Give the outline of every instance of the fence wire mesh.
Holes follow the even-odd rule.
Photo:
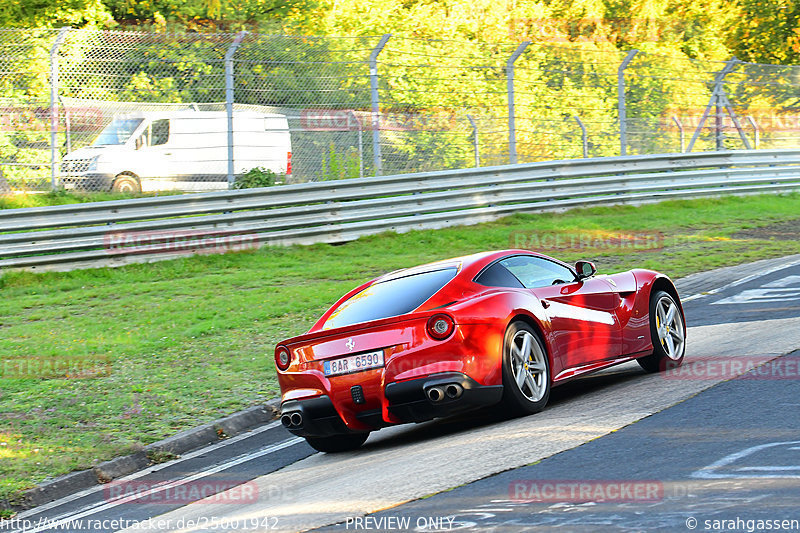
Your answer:
[[[0,190],[42,191],[60,187],[83,190],[201,190],[325,180],[559,159],[650,153],[796,147],[800,138],[800,67],[696,60],[643,53],[626,53],[600,43],[485,43],[391,37],[316,37],[245,34],[178,34],[81,30],[12,30],[0,30],[0,108]]]

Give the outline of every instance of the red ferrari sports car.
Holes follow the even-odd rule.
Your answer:
[[[579,260],[573,267],[555,259],[522,249],[480,253],[389,273],[353,289],[333,305],[307,333],[278,343],[274,354],[282,393],[281,422],[291,433],[303,437],[318,451],[335,452],[359,448],[372,430],[395,424],[418,422],[497,404],[506,412],[529,414],[543,410],[552,387],[583,374],[635,359],[649,373],[682,363],[685,347],[685,320],[677,291],[668,276],[652,271],[638,269],[611,275],[596,275],[594,263]]]

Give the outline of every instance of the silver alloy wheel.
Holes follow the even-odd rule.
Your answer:
[[[684,350],[685,336],[685,331],[682,317],[677,305],[671,297],[665,295],[658,300],[655,307],[656,315],[656,328],[659,340],[667,356],[672,360],[677,360],[681,358]]]
[[[522,330],[517,332],[511,343],[511,362],[513,377],[519,389],[526,398],[533,402],[539,402],[543,397],[547,387],[547,366],[542,348],[530,332]]]

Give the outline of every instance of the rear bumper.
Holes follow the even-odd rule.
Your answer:
[[[483,386],[465,374],[453,372],[436,374],[427,377],[398,382],[389,383],[384,389],[383,410],[364,410],[355,414],[359,426],[366,426],[375,429],[392,424],[412,422],[420,422],[448,416],[498,403],[502,396],[502,385]],[[284,426],[295,435],[317,437],[351,432],[344,420],[337,411],[330,397],[323,395],[314,398],[285,401],[281,407],[281,420]],[[458,393],[451,396],[442,393],[441,399],[434,401],[428,395],[428,390],[435,387],[444,392],[449,385],[456,385],[450,390]]]
[[[435,375],[424,378],[400,382],[391,383],[386,386],[385,393],[388,403],[388,410],[390,414],[403,422],[420,422],[436,418],[448,416],[498,403],[502,396],[503,385],[490,386],[482,385],[464,374],[458,373],[448,373]],[[453,383],[459,386],[463,392],[457,398],[450,397],[446,394],[441,400],[433,402],[425,392],[434,387],[445,388]]]

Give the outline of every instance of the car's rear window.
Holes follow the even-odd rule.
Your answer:
[[[340,327],[409,313],[420,306],[455,276],[457,272],[457,268],[448,268],[415,274],[373,284],[342,303],[329,317],[322,328],[326,329]]]

